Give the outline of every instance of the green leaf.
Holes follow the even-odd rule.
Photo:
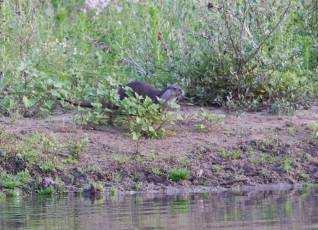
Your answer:
[[[30,100],[25,96],[23,96],[23,101],[25,108],[30,108],[36,103],[34,101]]]
[[[155,129],[151,126],[149,126],[148,130],[150,131],[148,132],[154,133],[155,131]]]
[[[132,139],[135,141],[139,140],[141,136],[141,134],[134,132],[132,132]]]

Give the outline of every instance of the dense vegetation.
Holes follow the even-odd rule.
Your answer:
[[[9,115],[20,114],[24,116],[43,115],[50,113],[58,104],[57,97],[78,99],[85,99],[96,104],[98,116],[92,119],[101,119],[106,116],[98,111],[99,102],[106,99],[110,101],[116,100],[116,86],[132,79],[141,79],[160,87],[176,81],[185,88],[188,94],[196,103],[207,104],[216,103],[234,108],[257,110],[265,107],[274,112],[288,112],[301,105],[308,106],[317,90],[317,66],[318,62],[317,33],[317,4],[313,1],[212,1],[208,2],[202,1],[87,1],[104,3],[104,8],[90,9],[96,5],[77,0],[25,1],[1,1],[0,64],[0,103],[1,113]]]

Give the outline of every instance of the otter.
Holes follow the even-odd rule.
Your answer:
[[[120,101],[128,97],[127,92],[125,88],[128,87],[135,93],[141,96],[145,97],[149,97],[154,103],[159,103],[161,100],[165,106],[170,102],[174,100],[178,101],[185,98],[184,92],[181,87],[176,84],[173,84],[167,87],[163,90],[159,90],[155,88],[147,83],[139,81],[132,81],[125,86],[127,87],[119,86],[117,91]],[[89,108],[93,108],[93,105],[89,102],[85,101],[81,102],[76,102],[66,99],[62,99],[65,101],[73,105],[83,107]],[[114,109],[118,109],[118,106],[105,101],[101,101],[102,108]]]
[[[184,97],[184,92],[181,88],[181,87],[176,84],[171,85],[166,88],[163,90],[159,90],[148,84],[144,82],[138,81],[134,81],[127,84],[127,87],[131,88],[133,92],[137,93],[139,95],[144,97],[148,96],[154,103],[159,103],[160,98],[162,100],[164,104],[166,104],[171,101],[176,99],[177,100],[182,100]],[[119,87],[118,92],[118,93],[120,100],[122,100],[127,97],[126,91],[123,87]]]

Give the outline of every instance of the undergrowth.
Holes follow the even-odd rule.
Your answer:
[[[317,49],[317,4],[313,1],[220,1],[176,1],[171,0],[138,2],[132,1],[111,1],[105,8],[91,9],[82,1],[72,0],[36,1],[19,1],[1,1],[0,8],[1,31],[0,36],[0,113],[10,116],[47,116],[59,106],[69,107],[63,99],[79,101],[89,101],[93,106],[93,110],[79,110],[77,118],[80,123],[98,125],[107,123],[110,119],[123,120],[132,136],[137,139],[141,136],[158,137],[162,135],[161,124],[165,116],[163,110],[145,100],[141,103],[131,99],[122,102],[118,102],[117,87],[133,79],[146,81],[160,88],[175,82],[180,83],[195,103],[223,105],[235,110],[260,110],[266,108],[273,113],[291,113],[299,107],[308,107],[317,93],[318,84],[317,75],[318,54]],[[105,110],[102,106],[105,101],[120,106],[121,113]]]

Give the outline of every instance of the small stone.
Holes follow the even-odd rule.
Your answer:
[[[318,158],[317,157],[313,157],[315,158],[310,159],[310,163],[318,166]]]
[[[50,177],[47,177],[43,178],[42,182],[42,186],[45,188],[49,187],[50,186],[55,184],[54,180]]]
[[[190,187],[191,186],[191,182],[187,181],[188,180],[184,180],[180,182],[181,185],[186,187]]]
[[[204,171],[201,169],[197,171],[197,177],[200,177],[198,178],[202,177]]]

